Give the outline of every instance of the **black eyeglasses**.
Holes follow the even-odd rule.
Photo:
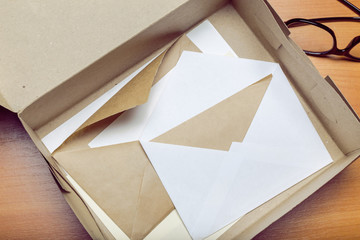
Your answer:
[[[301,38],[300,42],[306,44],[302,48],[306,54],[314,56],[320,56],[335,55],[344,56],[348,58],[356,61],[360,61],[360,35],[353,38],[347,46],[343,49],[339,49],[337,45],[337,41],[336,36],[333,30],[329,27],[321,23],[332,22],[357,22],[354,24],[359,24],[359,26],[355,29],[360,29],[360,22],[360,17],[333,17],[329,18],[320,18],[308,19],[298,18],[290,19],[284,23],[290,28],[295,28],[291,32],[295,38]],[[337,0],[349,8],[358,15],[360,16],[360,9],[348,1],[346,0]],[[321,40],[321,42],[314,41],[309,34],[316,34]]]

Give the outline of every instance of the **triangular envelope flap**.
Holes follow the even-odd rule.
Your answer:
[[[233,142],[242,142],[256,112],[259,106],[272,77],[269,76],[244,89],[230,97],[190,119],[176,127],[150,141],[172,144],[222,150],[228,150]]]
[[[128,83],[119,91],[86,121],[80,128],[80,129],[111,116],[129,109],[146,102],[152,85],[156,75],[159,67],[166,53],[166,51],[159,56],[155,59],[147,66],[140,72]]]
[[[174,208],[168,195],[138,142],[124,144],[111,146],[102,148],[88,149],[77,151],[55,153],[54,157],[88,194],[131,239],[142,239]]]
[[[81,130],[90,125],[122,112],[127,109],[146,102],[152,84],[156,75],[158,69],[166,52],[164,52],[150,60],[135,70],[124,79],[78,112],[42,138],[42,141],[50,152],[54,152],[58,148],[77,131]]]

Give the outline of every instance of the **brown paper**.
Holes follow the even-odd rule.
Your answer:
[[[142,239],[165,217],[174,209],[173,205],[168,195],[156,173],[146,156],[139,142],[131,142],[127,143],[99,148],[87,149],[76,151],[55,153],[54,156],[59,163],[63,166],[70,175],[124,232],[132,239]]]
[[[85,122],[79,129],[81,129],[94,123],[119,113],[145,103],[147,101],[151,87],[153,83],[159,67],[166,53],[166,51],[152,61],[148,66],[139,73],[127,84],[107,102]]]
[[[157,142],[195,147],[206,148],[228,151],[233,141],[234,142],[242,142],[259,106],[269,84],[272,76],[268,76],[228,98],[201,113],[150,141]]]

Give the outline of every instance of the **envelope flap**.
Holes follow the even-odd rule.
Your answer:
[[[127,41],[184,3],[189,0],[162,1],[158,0],[149,2],[145,0],[127,1],[107,0],[105,4],[95,1],[44,1],[28,2],[8,1],[3,3],[0,12],[0,20],[2,24],[0,31],[0,50],[2,54],[0,64],[0,104],[14,112],[18,112],[49,91],[64,82],[114,49]],[[161,4],[161,7],[153,7]],[[151,7],[151,11],[147,10]]]
[[[107,102],[84,123],[80,128],[81,129],[92,124],[109,117],[142,104],[146,102],[148,98],[150,91],[152,85],[156,75],[159,67],[166,53],[166,51],[159,56],[155,59],[145,68],[138,74],[127,84]]]
[[[272,76],[270,74],[269,76],[244,89],[230,97],[181,124],[167,132],[150,141],[178,145],[214,149],[228,151],[233,142],[242,142],[259,106],[269,84]]]
[[[72,177],[113,221],[131,239],[142,239],[174,209],[173,205],[159,178],[138,142],[130,142],[130,143],[115,145],[101,148],[87,149],[76,151],[55,153],[54,157]]]

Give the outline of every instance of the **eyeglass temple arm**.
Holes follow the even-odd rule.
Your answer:
[[[360,9],[353,4],[347,0],[337,0],[340,2],[350,9],[358,15],[360,16]]]

